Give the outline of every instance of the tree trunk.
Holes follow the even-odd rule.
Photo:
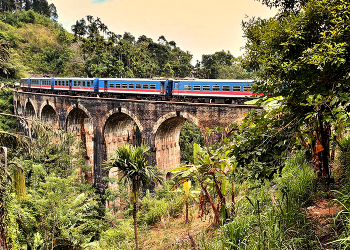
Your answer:
[[[327,123],[325,128],[322,119],[322,114],[319,114],[318,117],[319,126],[319,130],[321,137],[321,143],[324,149],[322,153],[322,162],[323,168],[322,175],[327,178],[331,177],[330,176],[329,169],[329,163],[328,159],[329,155],[329,128],[328,130],[329,125]]]
[[[187,199],[185,204],[186,206],[186,223],[188,223],[188,202]]]
[[[218,210],[217,210],[215,205],[212,199],[207,190],[206,186],[201,182],[200,183],[200,184],[206,195],[209,200],[213,210],[214,214],[214,222],[218,224],[219,222],[219,217]]]
[[[138,244],[137,227],[137,206],[136,197],[134,198],[133,207],[133,211],[134,227],[135,243],[135,249],[138,250],[139,250]]]
[[[226,204],[226,200],[224,195],[222,194],[221,189],[214,173],[212,174],[215,186],[217,190],[217,194],[218,194],[220,200],[218,206],[218,210],[220,210],[220,208]]]
[[[234,215],[235,211],[235,202],[234,187],[234,182],[232,179],[231,192],[231,203],[232,207],[231,208],[231,216]]]

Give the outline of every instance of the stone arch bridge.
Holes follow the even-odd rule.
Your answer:
[[[82,140],[87,152],[86,159],[86,164],[91,166],[91,177],[98,188],[104,189],[105,185],[101,179],[105,176],[102,164],[118,146],[128,143],[135,143],[135,140],[141,140],[151,147],[150,163],[155,164],[165,173],[180,163],[180,148],[179,141],[181,128],[186,120],[194,122],[199,128],[203,134],[207,145],[221,140],[225,136],[220,133],[213,133],[209,136],[206,129],[218,126],[227,126],[233,122],[240,122],[244,113],[257,108],[256,106],[194,103],[117,99],[46,94],[14,91],[14,104],[16,114],[39,119],[52,125],[77,134],[78,138]]]

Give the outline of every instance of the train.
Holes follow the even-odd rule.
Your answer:
[[[24,91],[57,94],[63,94],[124,99],[135,99],[158,100],[167,101],[165,100],[198,102],[228,104],[237,103],[248,98],[254,98],[255,96],[251,90],[251,86],[254,80],[216,79],[177,78],[176,79],[160,77],[148,79],[134,78],[95,78],[73,77],[31,77],[20,79],[20,88]]]

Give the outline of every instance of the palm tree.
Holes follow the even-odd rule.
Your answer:
[[[137,198],[141,188],[147,188],[151,183],[156,184],[161,184],[163,181],[163,175],[159,169],[155,166],[149,166],[145,157],[148,153],[150,148],[144,144],[141,144],[141,146],[133,146],[126,144],[116,149],[116,151],[109,161],[106,162],[107,170],[108,170],[116,166],[118,174],[123,182],[129,185],[132,194],[131,201],[133,204],[134,233],[135,235],[135,249],[138,250],[137,223]]]

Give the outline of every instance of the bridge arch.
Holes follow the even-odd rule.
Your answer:
[[[66,131],[76,134],[77,138],[77,142],[81,140],[86,151],[84,156],[85,160],[85,166],[93,166],[94,162],[94,144],[93,139],[94,131],[92,118],[90,114],[85,107],[79,104],[75,104],[77,105],[73,105],[67,109],[67,115],[65,127]],[[89,173],[86,173],[88,181],[92,181],[93,172]]]
[[[39,110],[41,110],[41,112],[39,115],[39,119],[40,119],[44,122],[54,127],[58,128],[58,115],[54,105],[51,102],[47,101],[45,102],[43,102]]]
[[[38,117],[36,116],[37,112],[31,100],[29,99],[28,99],[25,104],[24,112],[23,112],[25,117],[26,117],[33,118],[31,119]]]
[[[113,153],[116,148],[127,143],[135,145],[140,144],[142,140],[140,131],[142,127],[140,123],[137,118],[130,112],[126,109],[121,108],[117,109],[114,109],[109,112],[107,116],[104,117],[102,124],[104,124],[103,128],[102,133],[104,137],[104,141],[106,146],[106,151],[107,157]]]
[[[123,113],[127,115],[133,119],[138,127],[142,132],[144,130],[142,125],[138,118],[134,113],[129,110],[128,109],[119,107],[120,108],[115,108],[111,109],[106,115],[105,114],[101,120],[101,124],[106,124],[107,121],[113,114],[118,113]],[[105,131],[101,131],[103,132]]]
[[[205,129],[197,118],[190,114],[186,112],[171,112],[159,118],[152,131],[155,138],[156,160],[158,167],[165,173],[171,169],[175,167],[181,163],[180,152],[180,132],[186,120],[188,120],[192,122],[198,126],[203,134],[205,133]]]

